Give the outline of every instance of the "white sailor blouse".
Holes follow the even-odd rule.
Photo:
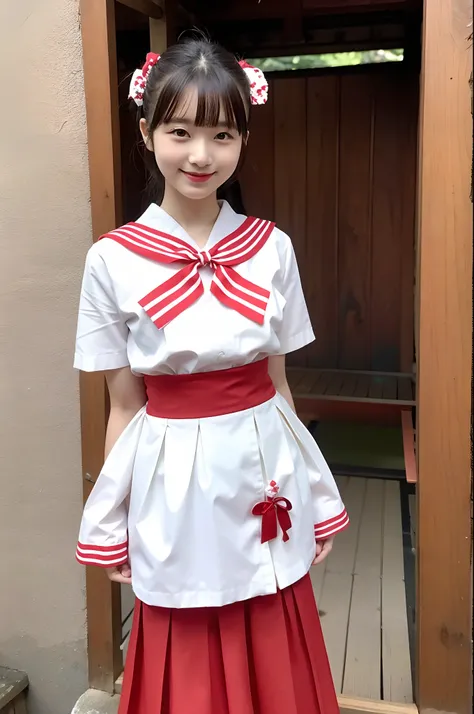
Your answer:
[[[282,396],[275,392],[261,403],[212,416],[173,416],[156,416],[143,407],[127,426],[111,450],[83,511],[76,557],[81,564],[111,567],[130,561],[134,594],[148,605],[183,608],[218,606],[278,591],[305,576],[315,556],[316,540],[327,538],[348,526],[348,517],[332,475],[316,443]],[[86,371],[108,370],[129,366],[133,373],[150,379],[156,375],[190,375],[242,368],[298,349],[314,340],[291,240],[270,222],[238,215],[225,200],[204,250],[162,209],[153,203],[137,222],[117,229],[92,246],[87,256],[80,301],[74,367]]]

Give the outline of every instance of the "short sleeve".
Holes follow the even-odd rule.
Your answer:
[[[102,256],[95,245],[89,250],[86,260],[80,299],[74,362],[74,367],[87,372],[115,369],[128,366],[127,348],[128,328],[118,307],[112,281]]]
[[[285,354],[299,349],[312,342],[315,338],[305,300],[294,249],[289,237],[280,232],[281,242],[282,278],[279,288],[286,302],[284,307],[282,322],[277,332],[280,343],[280,354]]]

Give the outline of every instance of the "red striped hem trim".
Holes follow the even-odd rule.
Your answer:
[[[319,540],[327,538],[347,528],[349,524],[349,517],[346,510],[344,509],[341,514],[321,523],[315,524],[314,528],[315,538]]]
[[[86,565],[95,565],[107,568],[123,564],[128,562],[128,542],[123,543],[111,546],[89,545],[83,544],[79,542],[76,549],[76,560],[80,563]]]

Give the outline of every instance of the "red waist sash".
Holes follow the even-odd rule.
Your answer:
[[[151,416],[176,419],[189,419],[229,414],[254,407],[272,398],[276,392],[272,381],[268,373],[268,358],[246,365],[226,370],[180,375],[149,375],[144,378],[148,400],[146,411]]]

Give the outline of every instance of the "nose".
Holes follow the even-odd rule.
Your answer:
[[[209,146],[207,141],[203,140],[198,140],[200,141],[195,141],[190,149],[189,162],[197,167],[202,168],[210,166],[212,162],[212,158]]]

